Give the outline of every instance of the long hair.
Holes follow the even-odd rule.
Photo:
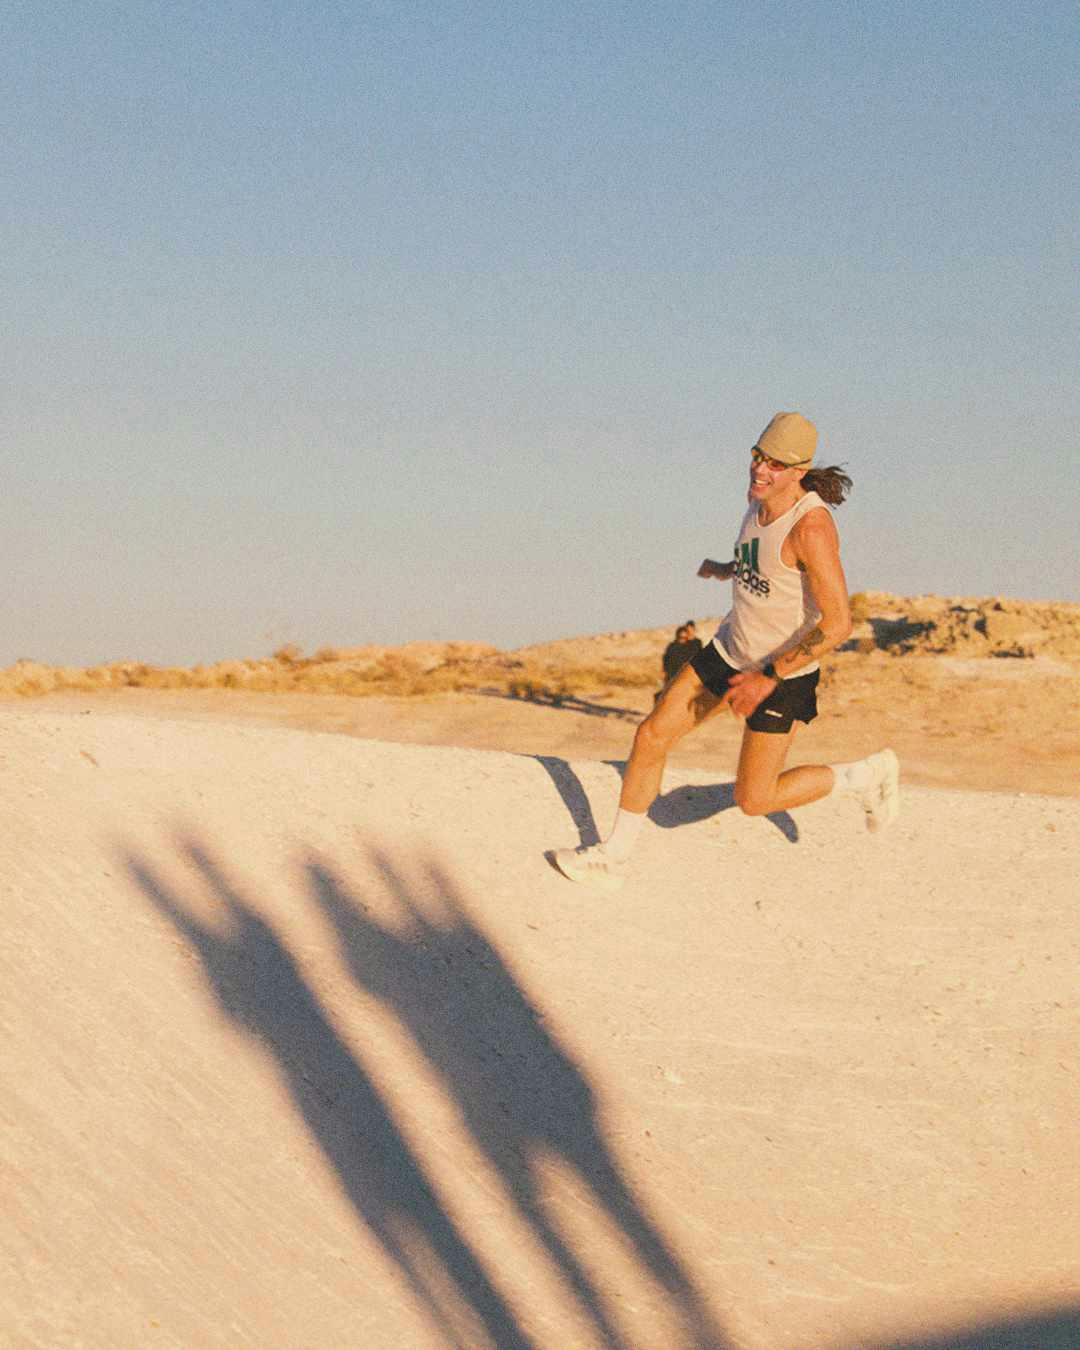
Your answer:
[[[843,470],[841,466],[829,466],[824,468],[812,468],[802,476],[801,485],[806,492],[815,491],[829,506],[837,506],[843,503],[852,487],[852,480]]]

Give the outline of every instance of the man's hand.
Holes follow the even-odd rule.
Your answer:
[[[778,687],[778,681],[765,675],[759,671],[743,671],[732,676],[725,698],[734,715],[745,718],[750,717],[761,703]]]
[[[734,571],[734,566],[733,562],[720,563],[710,559],[704,559],[697,572],[698,577],[706,579],[712,578],[723,581],[730,580]]]

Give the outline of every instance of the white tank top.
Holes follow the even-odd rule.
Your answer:
[[[787,512],[766,526],[758,522],[759,502],[751,502],[744,517],[735,546],[733,588],[733,605],[712,639],[727,664],[740,670],[760,667],[796,645],[816,625],[821,617],[805,573],[782,562],[782,545],[796,522],[811,510],[826,506],[822,499],[813,491],[806,493]],[[820,668],[815,661],[795,672],[799,677]]]

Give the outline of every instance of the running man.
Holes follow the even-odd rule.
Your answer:
[[[837,530],[829,507],[843,503],[852,481],[839,467],[812,468],[818,430],[798,412],[776,413],[752,449],[748,502],[731,562],[702,561],[697,576],[734,581],[733,606],[710,643],[680,671],[636,733],[611,834],[600,844],[556,851],[554,861],[566,878],[612,890],[622,885],[632,851],[648,811],[659,792],[667,756],[683,736],[727,707],[746,720],[735,783],[735,802],[745,814],[754,816],[792,809],[839,790],[854,794],[865,813],[867,829],[877,830],[894,820],[899,811],[899,764],[891,748],[851,763],[784,768],[796,727],[816,717],[820,658],[848,637],[852,626]]]

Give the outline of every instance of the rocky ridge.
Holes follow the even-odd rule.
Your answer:
[[[23,660],[0,672],[0,696],[27,696],[70,690],[93,692],[129,688],[229,688],[263,692],[335,692],[355,695],[392,694],[413,695],[501,687],[514,694],[543,688],[563,693],[605,683],[621,686],[656,684],[663,647],[673,638],[675,623],[659,628],[628,630],[555,640],[508,651],[483,643],[416,641],[397,646],[326,647],[307,657],[296,647],[283,648],[269,658],[227,660],[193,668],[157,668],[141,662],[120,661],[89,668],[54,667]],[[1080,663],[1080,603],[926,595],[903,597],[884,592],[859,592],[852,597],[853,634],[839,652],[856,656],[1050,659]],[[707,641],[717,623],[715,617],[698,619],[699,634]]]

